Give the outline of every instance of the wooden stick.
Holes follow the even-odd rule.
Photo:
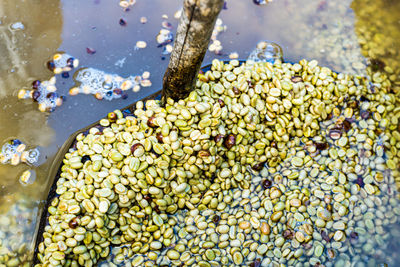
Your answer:
[[[170,59],[169,64],[163,79],[163,99],[165,101],[169,97],[175,100],[184,99],[194,88],[194,84],[199,70],[208,46],[217,17],[222,8],[224,0],[184,0],[184,5],[183,10],[177,31],[174,47]]]

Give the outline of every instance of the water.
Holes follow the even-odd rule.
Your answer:
[[[35,224],[36,208],[47,195],[49,182],[47,174],[54,155],[71,133],[105,116],[108,111],[125,106],[160,89],[163,75],[168,63],[163,47],[158,47],[156,39],[164,20],[171,22],[173,32],[178,22],[173,15],[180,7],[181,1],[139,1],[127,13],[118,5],[118,1],[59,1],[47,0],[26,2],[3,0],[0,4],[0,107],[0,145],[11,139],[20,139],[29,149],[38,147],[40,152],[39,160],[33,167],[22,163],[16,166],[0,165],[0,212],[15,221],[9,232],[17,232],[29,246]],[[269,40],[279,44],[283,50],[285,60],[296,61],[302,58],[317,59],[320,63],[341,72],[365,74],[367,63],[378,69],[385,65],[393,69],[393,80],[398,79],[400,38],[400,4],[395,1],[384,0],[376,1],[348,0],[322,1],[304,0],[300,1],[277,0],[267,5],[258,6],[249,1],[229,1],[220,16],[227,29],[217,36],[223,48],[218,56],[209,51],[203,62],[210,62],[212,58],[227,59],[230,53],[237,52],[240,58],[246,58],[260,40]],[[128,89],[128,99],[119,98],[112,101],[100,101],[89,95],[68,96],[68,91],[74,84],[71,74],[67,80],[57,75],[57,92],[67,97],[65,103],[50,114],[39,111],[37,104],[29,100],[18,100],[17,95],[20,88],[29,88],[34,80],[49,80],[53,75],[46,67],[46,62],[58,51],[63,51],[79,59],[81,67],[90,67],[125,77],[141,75],[146,71],[151,72],[152,87],[142,87],[138,93]],[[19,183],[20,174],[29,169],[36,170],[36,180],[31,186]],[[145,41],[148,46],[143,49],[135,49],[136,41]],[[25,217],[15,215],[21,207],[25,209]],[[147,23],[143,24],[139,21],[142,16],[147,17]],[[88,53],[87,48],[95,49],[95,53]],[[29,224],[24,223],[27,217],[33,221]],[[120,18],[127,23],[121,27]],[[169,19],[162,19],[163,14],[168,15]],[[0,230],[5,232],[7,227]]]

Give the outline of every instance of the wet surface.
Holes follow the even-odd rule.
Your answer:
[[[24,185],[18,180],[22,173],[31,168],[23,163],[16,166],[0,165],[0,213],[15,215],[9,211],[14,203],[21,203],[21,198],[28,199],[22,201],[29,211],[36,213],[35,204],[47,197],[49,185],[47,174],[54,155],[70,134],[105,116],[108,112],[125,106],[160,89],[163,75],[168,63],[169,56],[163,53],[165,46],[159,47],[156,38],[166,21],[174,34],[178,21],[173,15],[180,7],[182,1],[139,1],[125,12],[116,1],[49,1],[6,1],[0,2],[0,104],[0,147],[8,140],[18,138],[30,148],[38,147],[40,155],[35,167],[36,179],[32,185]],[[296,61],[302,58],[317,59],[321,65],[326,65],[340,72],[366,74],[365,65],[372,65],[377,68],[391,67],[394,81],[398,78],[400,28],[399,23],[400,5],[394,1],[300,1],[276,0],[266,5],[256,5],[251,1],[229,1],[220,16],[226,29],[217,36],[223,48],[218,54],[209,51],[203,62],[208,63],[214,58],[228,59],[230,53],[237,52],[240,58],[246,58],[261,40],[273,41],[282,47],[285,60]],[[74,83],[72,70],[67,78],[57,74],[57,93],[66,96],[65,102],[52,113],[39,112],[37,103],[16,98],[21,88],[30,88],[34,80],[49,80],[55,74],[48,70],[46,63],[58,50],[72,55],[80,61],[79,68],[89,67],[125,77],[141,75],[148,70],[151,74],[151,87],[143,87],[137,92],[128,89],[126,99],[120,98],[110,101],[98,100],[91,95],[79,94],[75,96],[68,95]],[[138,40],[146,42],[146,48],[137,49]],[[33,228],[26,229],[21,227],[20,231],[31,232]],[[143,25],[141,17],[146,17],[147,21]],[[164,13],[169,19],[163,18]]]

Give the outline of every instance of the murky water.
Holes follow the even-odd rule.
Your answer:
[[[49,182],[48,171],[55,153],[71,133],[105,116],[107,112],[127,105],[160,89],[162,78],[168,62],[168,55],[163,55],[163,48],[157,48],[156,37],[164,20],[171,22],[174,32],[178,21],[172,16],[180,7],[181,1],[140,1],[125,13],[116,1],[80,1],[76,0],[68,1],[16,1],[2,0],[0,4],[0,121],[0,145],[11,139],[17,138],[24,142],[29,149],[38,147],[40,151],[39,161],[32,166],[22,163],[17,166],[0,165],[0,211],[3,216],[0,230],[15,235],[15,246],[20,245],[21,239],[29,244],[35,224],[36,208],[46,196]],[[384,0],[377,1],[349,0],[324,1],[306,0],[299,1],[277,0],[265,6],[258,6],[249,1],[231,1],[227,2],[227,9],[222,11],[220,17],[228,28],[217,36],[223,47],[221,56],[208,52],[204,62],[210,62],[212,58],[228,59],[230,53],[237,52],[240,58],[246,58],[260,40],[274,41],[282,47],[285,60],[294,61],[304,58],[317,59],[320,63],[341,72],[366,74],[368,64],[375,68],[386,66],[392,68],[391,80],[399,82],[400,38],[400,2]],[[28,100],[18,100],[17,95],[20,88],[29,87],[34,80],[48,80],[54,75],[46,68],[46,62],[58,51],[65,51],[80,60],[80,67],[91,67],[122,76],[141,75],[145,70],[150,72],[151,87],[144,87],[138,92],[128,91],[128,98],[102,102],[89,95],[69,96],[68,91],[74,84],[71,71],[70,78],[57,77],[57,93],[67,96],[65,103],[50,114],[40,112],[36,103]],[[18,177],[27,169],[34,169],[37,174],[36,181],[31,185],[21,185]],[[135,50],[135,43],[142,40],[147,43],[147,48]],[[87,53],[87,48],[96,49],[96,54]],[[147,18],[146,25],[139,22],[142,16]],[[121,18],[127,23],[124,27],[119,24]],[[6,216],[12,223],[8,226]],[[169,19],[162,19],[164,13]],[[27,224],[27,218],[33,222]]]

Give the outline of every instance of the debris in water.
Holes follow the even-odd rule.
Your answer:
[[[121,18],[119,21],[119,24],[122,26],[126,26],[126,24],[127,24],[125,20]]]
[[[146,71],[142,74],[142,78],[144,79],[148,79],[150,76],[150,72]]]
[[[33,170],[25,170],[21,175],[19,181],[22,183],[20,184],[27,185],[31,184],[35,181],[36,177],[36,172]]]
[[[212,33],[211,39],[211,43],[209,46],[209,51],[213,52],[217,55],[220,55],[223,48],[222,44],[221,43],[217,38],[220,33],[226,31],[227,27],[226,25],[223,25],[223,22],[219,17],[216,22],[215,26]]]
[[[257,5],[265,5],[269,2],[272,2],[272,0],[253,0],[253,3]]]
[[[158,45],[159,43],[158,47],[161,47],[168,44],[173,42],[173,35],[170,30],[166,29],[161,29],[159,33],[156,38]]]
[[[125,11],[129,10],[129,7],[133,6],[136,2],[136,0],[120,0],[119,4],[124,10]]]
[[[63,102],[63,97],[58,95],[56,92],[57,89],[55,85],[56,81],[56,77],[54,75],[50,80],[46,81],[41,81],[37,80],[32,83],[32,90],[27,89],[23,89],[19,90],[18,95],[18,99],[25,99],[30,98],[34,101],[39,103],[38,109],[43,112],[47,111],[50,112],[54,111],[57,106],[61,106]]]
[[[171,44],[167,44],[163,49],[163,50],[162,54],[165,55],[167,55],[171,53],[173,49],[173,46]]]
[[[79,65],[79,60],[70,55],[66,53],[57,53],[53,55],[52,59],[47,62],[47,68],[55,74],[59,74],[71,71],[73,69],[78,67]]]
[[[144,41],[137,41],[137,42],[134,48],[135,50],[142,49],[147,47],[147,43]]]
[[[140,82],[140,85],[144,87],[148,87],[152,85],[151,81],[149,80],[150,76],[150,72],[146,71],[144,72],[143,73],[141,77],[142,78]]]
[[[26,145],[18,139],[12,139],[4,144],[0,153],[0,161],[2,164],[6,164],[10,163],[12,165],[17,165],[21,162],[26,163],[29,165],[34,163],[38,161],[39,155],[39,151],[37,148],[26,150]]]
[[[136,86],[140,85],[142,81],[142,76],[130,76],[127,78],[123,78],[116,74],[109,74],[103,71],[97,69],[91,68],[86,68],[78,71],[75,79],[80,85],[70,89],[69,94],[74,95],[81,93],[94,95],[99,100],[103,99],[110,100],[117,99],[125,96],[124,91],[131,89],[134,91],[139,91]],[[148,83],[146,79],[144,84]]]
[[[277,60],[283,61],[283,53],[281,47],[277,44],[272,42],[262,41],[257,44],[257,45],[256,49],[251,52],[247,60],[251,60],[255,62],[268,62],[273,63]]]
[[[176,19],[180,19],[182,12],[182,8],[180,9],[174,13],[174,18]]]
[[[87,53],[91,55],[92,55],[96,53],[96,50],[92,48],[88,47],[87,46],[86,51]]]
[[[141,17],[140,20],[141,23],[144,24],[148,22],[146,21],[148,21],[146,17]]]
[[[172,29],[172,24],[171,23],[167,21],[163,21],[162,23],[162,27],[164,27],[166,29]]]
[[[232,59],[236,59],[240,56],[239,55],[237,52],[233,52],[229,54],[229,58]]]
[[[163,19],[168,19],[168,15],[164,14],[162,16]]]
[[[125,63],[126,59],[126,57],[125,57],[121,59],[117,61],[116,61],[114,65],[118,67],[122,68]]]

